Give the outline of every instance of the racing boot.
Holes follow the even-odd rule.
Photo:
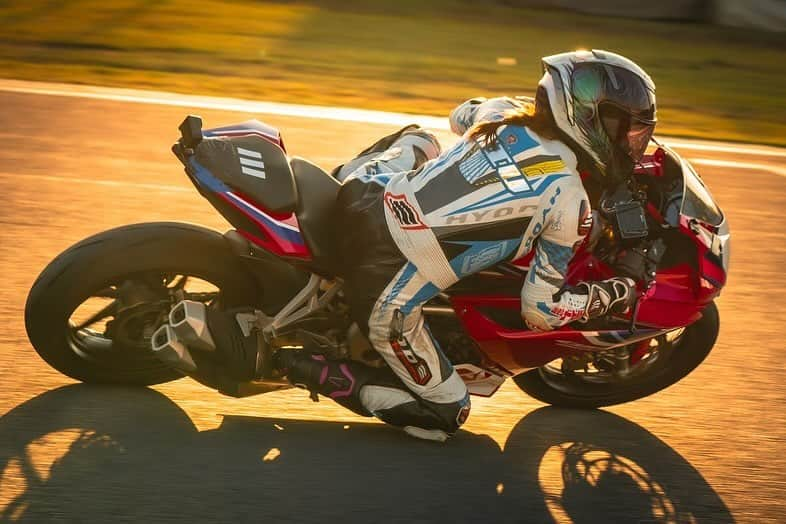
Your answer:
[[[313,400],[317,402],[319,394],[329,397],[341,405],[362,416],[373,416],[360,402],[360,390],[369,380],[373,373],[372,369],[362,363],[348,360],[328,360],[322,355],[312,353],[306,350],[290,350],[285,349],[277,351],[273,357],[274,367],[284,374],[293,385],[309,390]]]

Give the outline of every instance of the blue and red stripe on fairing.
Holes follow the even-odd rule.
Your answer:
[[[239,230],[241,234],[256,244],[278,255],[306,259],[310,259],[310,253],[300,232],[296,216],[292,213],[281,219],[275,218],[259,208],[245,197],[233,191],[193,157],[188,160],[197,182],[216,194],[220,198],[239,211],[256,225],[264,233],[267,238],[262,238],[251,232]]]

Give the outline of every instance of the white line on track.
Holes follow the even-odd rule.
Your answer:
[[[216,97],[185,95],[165,92],[66,84],[59,84],[0,79],[0,91],[81,98],[182,107],[209,109],[339,121],[401,126],[416,122],[427,128],[443,130],[449,129],[448,119],[430,116],[336,107],[312,106]],[[679,139],[669,139],[668,143],[678,149],[771,157],[786,157],[786,150],[763,146],[748,146],[740,144],[684,141]],[[775,165],[712,159],[693,159],[695,163],[710,166],[752,170],[762,170],[784,177],[784,168]]]
[[[693,158],[689,160],[693,164],[717,167],[725,167],[737,169],[742,169],[768,171],[779,176],[786,177],[786,168],[774,165],[732,161],[713,159],[697,158]]]
[[[228,98],[187,95],[164,92],[63,84],[54,84],[8,80],[0,80],[0,91],[94,99],[160,105],[252,113],[375,124],[402,126],[416,122],[431,129],[449,129],[447,119],[430,116],[336,107],[302,105]]]
[[[0,172],[0,178],[6,177],[15,179],[21,179],[19,178],[47,181],[62,183],[72,183],[91,184],[110,187],[119,187],[171,192],[195,192],[194,188],[190,186],[182,186],[121,181],[88,179],[75,177],[45,175],[29,174],[18,174],[14,173]]]
[[[668,139],[667,145],[672,146],[677,149],[687,149],[697,151],[705,151],[731,153],[745,155],[780,157],[786,158],[786,150],[767,146],[747,146],[743,144],[700,142],[691,142],[673,138],[665,137],[658,137]]]
[[[449,130],[448,118],[421,115],[337,107],[301,105],[218,97],[188,95],[156,91],[23,81],[6,79],[0,79],[0,91],[94,99],[160,105],[244,112],[318,119],[401,126],[415,122],[427,128],[442,130]],[[730,153],[735,154],[786,158],[786,149],[771,147],[718,142],[690,141],[679,139],[669,139],[669,144],[681,149]]]

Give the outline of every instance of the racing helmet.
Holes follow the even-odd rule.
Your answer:
[[[558,128],[575,145],[587,153],[604,179],[617,180],[630,174],[634,164],[640,161],[652,136],[656,122],[656,109],[655,86],[648,74],[631,60],[616,54],[600,50],[570,52],[549,56],[542,59],[544,74],[538,86],[546,91],[551,112]]]

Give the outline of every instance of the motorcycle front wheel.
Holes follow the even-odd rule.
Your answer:
[[[555,406],[574,408],[594,408],[624,403],[651,395],[674,384],[686,376],[706,358],[715,344],[719,329],[719,316],[716,304],[710,303],[704,310],[700,319],[685,328],[652,340],[650,350],[628,374],[622,375],[610,366],[606,368],[590,366],[582,370],[571,369],[559,361],[522,373],[513,379],[519,388],[534,398]]]
[[[184,375],[157,360],[150,347],[150,336],[163,321],[174,303],[182,299],[197,300],[212,306],[225,308],[254,303],[257,298],[256,281],[233,254],[222,235],[214,231],[193,225],[167,222],[130,225],[103,232],[81,241],[58,256],[45,268],[31,288],[25,308],[25,320],[28,336],[36,352],[50,365],[62,373],[83,382],[132,385],[152,385],[177,379]]]

